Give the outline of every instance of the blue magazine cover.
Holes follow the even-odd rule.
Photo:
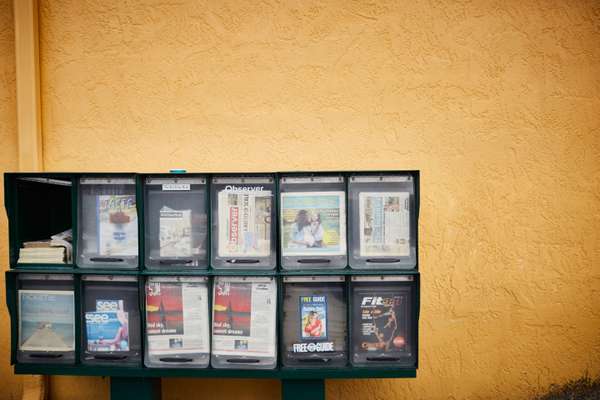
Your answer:
[[[87,344],[87,350],[91,352],[118,352],[129,351],[128,318],[128,313],[121,310],[116,311],[98,311],[85,313],[86,322]]]

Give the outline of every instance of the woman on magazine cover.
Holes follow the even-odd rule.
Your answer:
[[[320,215],[310,216],[307,210],[300,210],[297,215],[294,222],[291,227],[290,234],[290,242],[293,246],[292,247],[300,248],[323,247],[323,239],[324,231],[321,222]]]

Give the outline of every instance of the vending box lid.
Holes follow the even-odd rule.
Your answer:
[[[18,280],[36,280],[59,281],[72,281],[75,277],[71,274],[62,274],[28,273],[22,273],[18,275]]]
[[[131,177],[132,178],[126,177],[110,177],[82,177],[80,180],[80,184],[85,185],[135,185],[135,178]]]
[[[137,282],[138,278],[135,276],[111,275],[83,275],[81,279],[85,281],[104,282]]]
[[[285,276],[283,279],[285,283],[296,283],[317,282],[344,282],[345,278],[344,276]]]
[[[412,181],[412,177],[409,175],[355,175],[350,177],[350,181],[358,183],[376,183],[380,182],[384,183],[399,182],[405,182]]]
[[[274,277],[244,276],[216,276],[215,279],[216,282],[244,282],[253,283],[270,282],[274,280]]]
[[[380,281],[388,282],[398,282],[407,281],[409,282],[414,280],[414,276],[410,275],[383,275],[379,276],[377,275],[373,276],[352,276],[352,282],[382,282]]]
[[[148,278],[148,281],[153,282],[170,282],[193,283],[200,283],[208,281],[208,277],[204,276],[200,277],[193,277],[171,276],[152,276]]]
[[[27,181],[41,183],[56,185],[67,186],[72,186],[72,182],[69,180],[63,180],[50,178],[40,177],[19,177],[18,179],[23,181]]]
[[[170,190],[177,191],[175,190],[189,190],[189,185],[202,185],[206,184],[206,178],[202,177],[189,177],[184,178],[172,177],[147,177],[145,181],[145,185],[161,185],[164,187],[162,189],[166,191]],[[186,189],[185,189],[185,185],[188,185]]]
[[[267,184],[273,182],[273,178],[268,176],[256,177],[251,176],[247,177],[213,177],[212,183],[217,184]]]
[[[343,183],[345,179],[341,176],[300,176],[302,177],[294,176],[281,177],[281,183],[288,184],[299,184],[322,183]]]

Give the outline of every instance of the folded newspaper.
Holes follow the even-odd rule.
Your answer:
[[[67,230],[51,236],[50,240],[45,240],[24,242],[22,248],[20,249],[18,263],[72,263],[72,229]]]

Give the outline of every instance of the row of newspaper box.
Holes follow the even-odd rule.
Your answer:
[[[289,175],[258,174],[254,176],[148,175],[143,178],[143,225],[138,223],[138,214],[141,208],[137,202],[135,176],[81,176],[78,180],[78,215],[76,264],[83,268],[138,268],[138,230],[141,225],[144,239],[144,266],[149,269],[206,268],[209,263],[214,268],[273,269],[277,264],[277,247],[279,252],[281,266],[286,269],[334,268],[385,268],[414,269],[417,264],[417,213],[415,203],[415,177],[410,173],[386,173],[336,174],[325,175]]]
[[[250,277],[216,276],[212,282],[207,276],[147,276],[141,287],[137,276],[81,275],[81,291],[75,290],[74,276],[70,274],[46,274],[18,273],[17,278],[17,363],[50,363],[125,366],[140,366],[143,358],[145,366],[164,368],[207,368],[273,369],[278,367],[278,346],[281,366],[307,368],[355,366],[387,366],[401,368],[415,368],[417,360],[418,275],[350,276],[320,276]],[[144,288],[144,296],[139,296],[140,287]],[[80,357],[76,360],[76,341]],[[79,330],[81,341],[75,340]]]

